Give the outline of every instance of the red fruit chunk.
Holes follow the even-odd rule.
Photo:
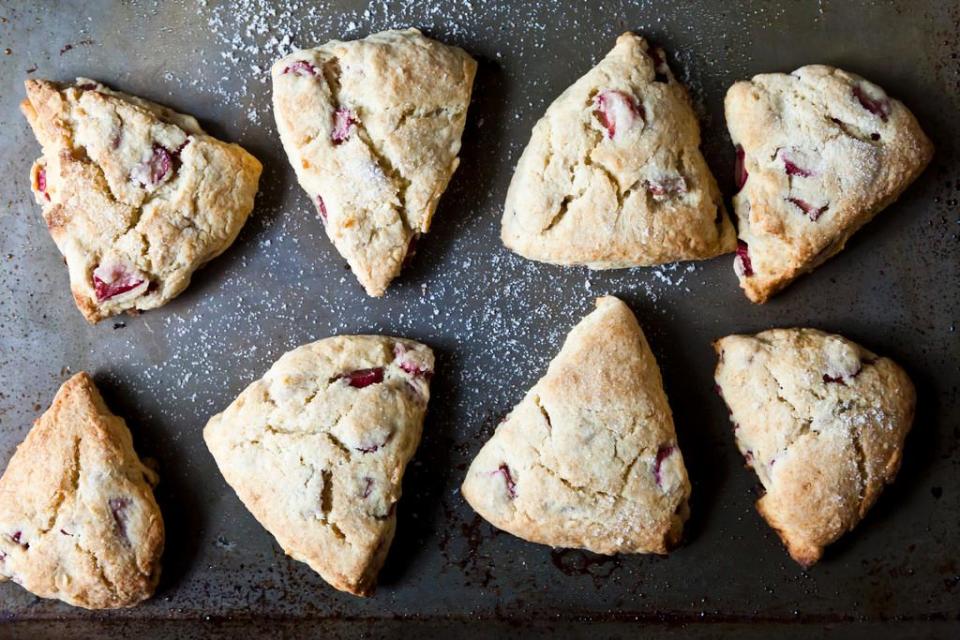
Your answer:
[[[748,173],[745,167],[745,153],[741,145],[736,145],[736,154],[735,169],[734,171],[737,191],[741,190],[748,178]]]
[[[511,499],[516,498],[516,484],[512,476],[508,464],[504,463],[499,466],[499,468],[491,473],[491,475],[495,475],[499,474],[503,476],[505,482],[508,495]]]
[[[597,95],[594,100],[595,108],[594,114],[606,131],[606,137],[610,139],[614,138],[618,131],[622,133],[635,125],[639,119],[642,123],[643,115],[642,108],[637,104],[633,97],[621,91],[615,90],[605,90]]]
[[[322,197],[319,194],[316,198],[316,204],[319,215],[323,223],[326,224],[328,219],[328,216],[326,207]]]
[[[671,197],[685,194],[687,190],[686,180],[680,175],[671,177],[669,176],[654,180],[646,180],[646,189],[651,193],[655,200],[662,200]]]
[[[349,138],[357,123],[359,122],[356,116],[351,110],[344,108],[338,108],[334,115],[334,125],[331,134],[331,140],[337,146]]]
[[[111,498],[108,502],[116,527],[118,533],[122,538],[127,539],[126,528],[126,510],[130,504],[129,498]]]
[[[399,361],[398,366],[405,372],[411,375],[425,378],[428,380],[432,377],[433,371],[425,367],[421,367],[416,363],[412,361],[403,359],[408,350],[403,344],[397,343],[394,347],[395,358]]]
[[[30,544],[21,540],[22,535],[22,531],[16,531],[10,536],[12,541],[19,545],[24,549],[29,549]]]
[[[787,200],[796,206],[809,216],[812,221],[817,221],[822,214],[827,211],[828,207],[827,205],[818,208],[801,199],[792,197]]]
[[[661,445],[658,449],[655,460],[654,471],[655,480],[658,487],[661,487],[661,466],[663,461],[668,457],[673,454],[675,447],[671,445]]]
[[[843,375],[833,376],[828,375],[830,374],[823,374],[822,379],[824,383],[837,383],[846,386]],[[848,377],[852,379],[857,377],[862,371],[862,362],[861,365],[855,372],[848,376]],[[868,362],[865,364],[872,364],[872,362]]]
[[[799,166],[789,158],[786,152],[781,149],[776,153],[783,159],[785,171],[789,176],[810,177],[814,174],[812,171]]]
[[[46,174],[45,168],[40,168],[37,173],[37,188],[45,197],[49,202],[50,198],[46,191],[47,187]]]
[[[737,245],[736,256],[734,265],[735,269],[738,273],[748,277],[753,275],[752,264],[749,256],[747,243],[740,240],[738,240]]]
[[[93,284],[98,302],[104,301],[137,288],[146,281],[137,274],[128,271],[121,265],[115,264],[108,268],[101,265],[96,268],[93,273]]]
[[[365,484],[362,492],[361,497],[366,498],[371,495],[374,482],[372,478],[368,477],[363,478]]]
[[[304,77],[315,77],[319,75],[317,68],[309,62],[301,60],[297,60],[286,67],[281,73],[286,74],[291,73],[297,76]]]
[[[174,159],[170,152],[161,145],[155,144],[150,159],[135,167],[131,174],[131,179],[139,183],[142,187],[155,186],[164,180],[171,172],[174,166]]]
[[[363,388],[373,384],[377,384],[382,383],[384,376],[384,371],[383,367],[356,370],[339,376],[337,379],[346,379],[350,387],[359,388]]]
[[[885,97],[875,99],[870,96],[860,86],[856,86],[852,89],[854,97],[859,101],[860,105],[871,113],[881,118],[882,121],[886,122],[891,112],[891,108],[890,101]]]

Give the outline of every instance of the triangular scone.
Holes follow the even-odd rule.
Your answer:
[[[711,258],[735,250],[735,232],[729,220],[718,187],[700,151],[700,129],[685,88],[673,76],[660,49],[651,48],[643,38],[626,32],[602,61],[557,98],[534,128],[531,139],[519,161],[506,198],[501,234],[503,243],[511,250],[530,259],[562,265],[584,265],[598,270]]]
[[[573,329],[545,374],[506,418],[472,462],[461,490],[468,503],[491,524],[523,539],[552,546],[584,548],[599,553],[666,553],[679,541],[688,512],[690,488],[658,366],[641,329],[629,308],[616,297],[599,297],[596,309]]]
[[[812,270],[843,249],[850,236],[893,201],[921,173],[932,157],[933,147],[909,110],[879,87],[858,76],[826,65],[805,66],[789,74],[765,74],[734,84],[726,95],[725,106],[729,134],[737,148],[736,184],[740,190],[733,200],[738,220],[739,242],[734,267],[742,287],[749,299],[760,304],[802,274]]]
[[[159,579],[164,536],[163,520],[151,488],[157,483],[157,474],[142,464],[133,448],[131,435],[124,421],[110,412],[88,374],[78,373],[63,384],[47,412],[42,415],[16,451],[0,480],[0,580],[10,579],[37,596],[56,599],[91,610],[134,606],[152,595]]]
[[[420,440],[434,362],[431,349],[415,341],[379,336],[338,336],[305,345],[283,355],[261,379],[249,385],[225,411],[209,420],[203,436],[223,475],[255,518],[273,535],[287,554],[309,565],[334,587],[358,595],[370,595],[391,543],[396,525],[395,506],[400,497],[402,475]]]
[[[72,293],[81,312],[91,323],[122,312],[152,309],[164,304],[187,288],[193,272],[232,244],[252,209],[261,170],[260,163],[239,146],[220,141],[205,134],[193,118],[135,97],[113,91],[94,81],[80,78],[71,86],[40,80],[26,80],[27,99],[20,105],[43,149],[43,156],[33,165],[31,177],[33,191],[49,230],[68,266]]]
[[[719,355],[715,382],[730,411],[737,445],[761,481],[766,493],[757,502],[758,510],[785,543],[791,556],[802,565],[810,566],[820,558],[824,547],[855,527],[875,501],[886,483],[892,482],[899,467],[904,439],[914,419],[915,389],[904,371],[889,359],[879,357],[845,338],[811,329],[774,329],[752,336],[734,335],[718,340],[714,345]]]
[[[328,235],[370,296],[382,296],[413,250],[417,237],[428,230],[437,204],[459,162],[458,156],[477,63],[463,50],[428,39],[415,29],[382,32],[351,42],[332,41],[316,49],[300,50],[276,62],[272,67],[274,113],[282,143],[299,182],[314,203]]]

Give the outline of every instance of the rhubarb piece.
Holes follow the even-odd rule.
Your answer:
[[[474,510],[496,527],[524,539],[556,547],[577,547],[603,554],[630,553],[666,553],[679,542],[688,513],[689,483],[657,363],[633,314],[623,302],[613,297],[598,298],[597,308],[572,329],[558,355],[551,362],[545,376],[535,384],[483,446],[471,464],[460,491]]]
[[[67,262],[73,296],[83,316],[91,323],[126,311],[135,312],[160,307],[186,289],[194,271],[230,246],[251,212],[262,165],[242,148],[207,136],[192,117],[80,78],[74,86],[33,79],[26,82],[27,99],[20,105],[43,149],[43,157],[35,162],[31,176],[34,191],[51,236]]]
[[[741,287],[749,299],[761,304],[798,277],[809,272],[842,250],[850,236],[895,200],[927,166],[934,149],[910,111],[902,103],[887,96],[882,89],[853,74],[827,66],[815,65],[800,68],[791,74],[767,74],[733,85],[726,95],[725,110],[730,134],[738,155],[738,192],[733,200],[738,222],[739,239],[750,246],[752,268],[749,274],[735,265]]]
[[[915,389],[904,371],[888,358],[880,358],[845,338],[811,329],[774,329],[751,336],[737,335],[725,337],[714,344],[719,356],[715,377],[736,428],[733,434],[748,466],[752,466],[766,492],[757,502],[758,511],[778,533],[794,560],[807,567],[818,561],[825,547],[859,524],[886,484],[892,483],[899,467],[904,440],[914,418]]]
[[[595,98],[596,109],[595,114],[605,130],[607,138],[616,138],[618,129],[621,137],[634,126],[643,126],[643,116],[642,109],[633,97],[623,91],[615,90],[603,90]]]
[[[701,154],[699,125],[685,87],[675,80],[663,58],[644,38],[625,32],[605,58],[560,95],[533,128],[532,136],[518,163],[507,194],[502,218],[501,239],[507,248],[531,260],[563,265],[584,265],[594,269],[612,269],[706,259],[735,250],[736,236],[715,180]]]
[[[402,271],[413,237],[428,232],[438,202],[459,163],[458,155],[477,63],[461,49],[433,41],[414,29],[381,32],[352,42],[331,41],[317,48],[297,51],[276,62],[272,70],[274,115],[284,148],[301,186],[315,202],[322,192],[325,208],[320,209],[326,233],[369,295],[381,297],[392,280]]]
[[[225,411],[210,419],[203,436],[223,476],[255,518],[270,532],[288,555],[306,563],[335,588],[357,595],[371,595],[397,526],[394,506],[400,497],[403,472],[419,443],[429,395],[429,379],[419,371],[433,371],[434,361],[431,349],[414,341],[378,336],[339,336],[304,345],[282,356],[261,379],[249,385]]]
[[[0,532],[13,532],[0,536],[0,580],[11,580],[39,597],[58,599],[72,605],[93,610],[134,606],[152,595],[159,579],[164,530],[162,516],[153,495],[157,474],[141,462],[133,448],[131,433],[123,420],[110,412],[89,375],[79,372],[62,385],[49,409],[39,418],[14,454],[0,480]]]

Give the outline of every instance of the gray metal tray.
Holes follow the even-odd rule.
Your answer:
[[[0,637],[234,636],[289,637],[320,631],[333,636],[526,636],[627,637],[642,633],[672,637],[801,635],[814,624],[821,635],[960,637],[960,397],[958,322],[960,164],[957,153],[960,94],[960,6],[955,2],[548,2],[295,2],[285,5],[256,2],[8,2],[0,6],[0,175],[4,176],[0,246],[0,463],[4,464],[69,371],[91,370],[113,409],[130,422],[139,452],[160,462],[158,494],[168,528],[163,578],[156,598],[132,610],[92,613],[33,597],[13,584],[0,585]],[[735,79],[814,62],[831,63],[865,75],[908,103],[938,147],[933,164],[906,194],[853,239],[846,251],[763,306],[751,305],[737,288],[729,256],[704,263],[600,273],[535,264],[511,255],[498,242],[499,215],[511,172],[533,124],[554,97],[599,59],[628,28],[667,47],[671,63],[691,89],[701,116],[705,152],[727,195],[731,192],[732,152],[722,117],[723,92]],[[440,356],[423,442],[407,474],[395,541],[375,597],[364,601],[336,592],[305,566],[287,558],[226,486],[200,438],[204,422],[291,346],[343,332],[385,332],[425,340]],[[197,275],[187,293],[162,309],[88,327],[69,299],[66,272],[29,192],[28,169],[39,150],[17,108],[24,77],[70,78],[83,74],[196,115],[213,134],[245,145],[266,165],[255,213],[234,246]],[[685,545],[669,557],[599,557],[577,551],[556,551],[498,533],[472,513],[457,492],[466,465],[496,424],[544,370],[568,330],[604,292],[624,297],[635,310],[660,362],[694,488]],[[458,170],[413,264],[380,300],[368,299],[331,246],[284,157],[270,112],[269,65],[288,49],[409,25],[465,48],[481,61]],[[712,391],[713,337],[786,325],[808,325],[842,333],[904,364],[918,385],[919,409],[900,475],[858,529],[830,548],[823,561],[807,572],[795,565],[753,508],[756,481],[735,450],[725,410]]]

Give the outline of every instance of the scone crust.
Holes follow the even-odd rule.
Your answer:
[[[251,212],[261,170],[260,162],[237,145],[225,143],[205,134],[193,118],[134,96],[116,92],[95,81],[79,77],[74,84],[62,85],[44,80],[26,80],[26,98],[20,106],[44,152],[31,169],[31,183],[36,200],[43,208],[43,218],[69,269],[71,291],[79,309],[90,323],[127,311],[133,312],[160,307],[186,289],[193,272],[231,245]],[[95,280],[127,279],[138,286],[109,288]]]
[[[677,441],[671,414],[656,361],[631,310],[616,297],[598,298],[597,308],[573,329],[546,373],[500,425],[471,464],[461,490],[465,499],[479,514],[495,526],[521,538],[550,546],[584,548],[601,554],[630,553],[665,553],[679,541],[687,515],[690,486]]]
[[[458,155],[477,64],[464,50],[433,41],[414,29],[381,32],[360,40],[345,42],[334,40],[318,48],[300,50],[277,61],[272,68],[274,114],[285,151],[301,185],[317,209],[327,234],[370,296],[382,296],[391,280],[398,275],[418,236],[428,231],[440,198],[459,163]]]
[[[843,249],[849,237],[897,198],[929,164],[934,148],[907,107],[864,78],[827,65],[810,65],[788,74],[765,74],[732,85],[725,98],[726,119],[732,141],[742,149],[746,181],[733,199],[742,251],[749,256],[750,267],[745,271],[741,257],[736,269],[741,286],[749,299],[760,304],[805,272],[809,272]]]
[[[262,378],[248,386],[224,412],[213,417],[204,429],[204,438],[224,477],[250,512],[274,537],[288,555],[307,564],[335,588],[358,595],[369,595],[374,589],[377,574],[386,557],[396,526],[395,506],[400,497],[403,472],[420,441],[434,363],[431,349],[411,340],[380,336],[337,336],[305,345],[283,355]]]
[[[754,336],[732,335],[715,342],[719,359],[715,381],[730,411],[738,447],[757,474],[766,492],[757,502],[758,511],[779,534],[793,559],[807,567],[819,560],[825,547],[856,526],[879,496],[885,484],[892,482],[900,465],[903,443],[913,421],[916,400],[914,387],[905,372],[889,358],[883,358],[842,337],[807,328],[767,330]]]
[[[0,579],[11,579],[39,597],[56,598],[75,606],[91,609],[130,607],[150,597],[158,584],[164,539],[163,521],[151,487],[157,483],[156,473],[142,464],[133,448],[131,434],[123,420],[109,411],[88,373],[78,373],[63,384],[48,411],[41,416],[14,454],[0,480]]]
[[[501,237],[506,247],[529,259],[563,265],[584,265],[599,270],[703,259],[734,251],[736,238],[718,187],[700,151],[700,129],[686,90],[672,75],[661,50],[652,48],[643,38],[628,32],[618,38],[615,46],[603,60],[558,97],[535,126],[530,141],[519,161],[504,204]],[[619,119],[616,104],[633,110]]]

